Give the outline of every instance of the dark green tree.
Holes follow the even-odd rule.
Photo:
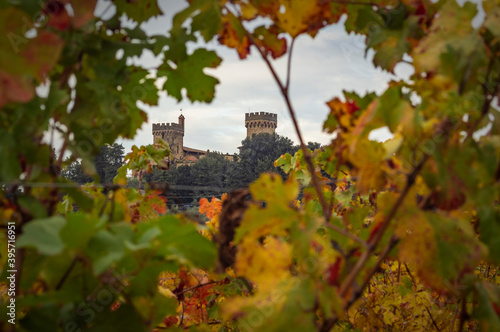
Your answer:
[[[242,146],[240,149],[240,160],[232,172],[232,176],[231,187],[235,188],[244,187],[256,180],[261,173],[273,171],[278,172],[284,177],[285,175],[282,171],[275,168],[274,163],[280,156],[286,153],[294,154],[298,149],[289,138],[275,134],[257,134],[242,141]]]
[[[112,183],[113,179],[116,175],[119,168],[123,165],[124,155],[124,146],[116,143],[112,145],[104,145],[100,150],[99,154],[94,159],[94,165],[98,176],[99,182],[103,184],[108,183]],[[80,184],[90,183],[95,180],[84,172],[81,164],[81,160],[74,161],[62,170],[62,174],[65,178]]]
[[[95,181],[90,176],[84,173],[81,163],[81,160],[76,160],[71,163],[65,168],[61,171],[61,175],[65,178],[79,184],[83,184]]]
[[[97,173],[99,177],[100,183],[112,183],[113,179],[116,175],[119,168],[123,165],[124,153],[124,148],[122,144],[116,144],[110,145],[104,145],[101,149],[99,154],[95,157],[94,162]]]

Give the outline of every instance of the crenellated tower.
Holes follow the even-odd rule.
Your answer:
[[[245,113],[245,126],[247,129],[247,137],[251,137],[254,134],[258,134],[265,133],[274,134],[277,127],[277,114],[265,112],[257,112],[253,113]]]
[[[154,144],[160,139],[165,140],[168,144],[171,150],[172,155],[174,159],[182,159],[184,156],[183,145],[184,129],[184,125],[185,117],[181,114],[178,119],[178,123],[152,123],[152,131],[154,139]]]

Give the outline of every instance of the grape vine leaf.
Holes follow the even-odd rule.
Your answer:
[[[163,87],[168,93],[179,101],[183,100],[182,89],[186,88],[186,94],[190,101],[196,101],[209,102],[214,98],[215,92],[215,85],[219,83],[217,79],[204,73],[203,69],[207,67],[214,68],[220,64],[221,60],[214,51],[208,51],[204,49],[197,49],[184,61],[177,63],[174,67],[166,63],[161,66],[158,73],[167,76],[167,80]]]
[[[18,238],[16,244],[18,248],[29,247],[35,247],[41,254],[48,255],[55,255],[61,253],[65,247],[65,245],[59,234],[66,222],[65,218],[58,216],[53,216],[53,217],[41,219],[36,219],[27,224],[23,228],[23,233]]]

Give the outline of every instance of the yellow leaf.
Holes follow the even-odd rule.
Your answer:
[[[289,269],[292,263],[291,256],[291,248],[289,244],[273,237],[268,237],[261,245],[258,241],[245,237],[238,249],[236,257],[235,269],[236,275],[245,277],[252,282],[257,284],[259,291],[271,290],[277,284],[290,276]]]

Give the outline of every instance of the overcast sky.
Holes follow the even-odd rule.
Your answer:
[[[216,88],[216,96],[211,104],[183,102],[179,103],[173,98],[161,93],[158,107],[142,107],[148,112],[148,122],[144,124],[133,140],[122,141],[128,152],[132,145],[144,145],[153,143],[151,128],[153,123],[161,122],[165,123],[176,122],[182,108],[185,119],[184,145],[193,148],[231,153],[237,152],[237,147],[246,136],[244,117],[246,112],[270,112],[278,114],[278,122],[277,133],[298,142],[286,106],[270,73],[254,48],[246,60],[240,60],[234,50],[211,43],[210,48],[215,49],[223,61],[217,69],[206,70],[206,72],[218,78],[220,83]],[[302,132],[305,140],[328,143],[332,137],[322,132],[322,124],[329,112],[325,102],[336,96],[340,96],[343,89],[363,94],[367,91],[382,92],[394,76],[373,67],[369,53],[366,59],[364,53],[365,46],[363,37],[346,34],[342,24],[338,24],[321,30],[314,39],[305,35],[298,38],[295,43],[292,65],[291,86],[292,102],[297,114]],[[144,29],[150,34],[165,34],[170,29],[172,16],[187,5],[184,0],[158,0],[164,15],[143,23]],[[395,71],[398,78],[407,78],[414,72],[410,64],[399,64]],[[286,58],[273,62],[283,78]],[[140,62],[146,64],[154,63],[155,59],[144,53]],[[105,6],[107,1],[100,1],[96,11],[97,16]],[[106,13],[106,17],[115,13],[111,10]],[[379,131],[380,138],[388,137]]]

